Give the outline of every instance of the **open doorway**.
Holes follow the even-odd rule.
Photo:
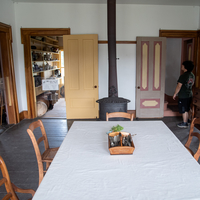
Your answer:
[[[181,70],[181,66],[183,61],[190,60],[194,61],[193,60],[194,44],[194,40],[190,38],[167,38],[166,47],[166,64],[165,85],[165,107],[164,116],[181,116],[181,115],[178,111],[178,98],[175,99],[177,100],[173,100],[173,96],[177,83],[177,81],[179,77],[183,72]]]
[[[66,109],[65,94],[64,83],[65,79],[64,74],[65,74],[64,61],[64,53],[63,48],[60,48],[59,53],[59,71],[60,69],[59,76],[59,91],[57,91],[58,93],[58,98],[55,103],[52,107],[48,107],[51,109],[48,109],[46,113],[41,117],[44,118],[65,118],[66,120]]]
[[[36,110],[36,116],[42,118],[62,118],[66,119],[66,110],[64,90],[64,63],[63,40],[63,36],[38,36],[30,35],[31,49],[31,57],[33,77],[34,87],[35,88],[34,93],[35,94],[34,99]]]
[[[65,35],[70,35],[70,28],[21,28],[21,39],[22,43],[24,46],[24,50],[25,68],[26,80],[27,100],[27,117],[25,118],[32,119],[37,117],[35,95],[35,87],[33,79],[33,74],[31,58],[31,36],[38,36],[45,37],[43,36],[50,37],[54,36],[59,37]]]

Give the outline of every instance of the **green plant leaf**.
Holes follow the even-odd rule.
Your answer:
[[[123,130],[123,127],[118,124],[117,126],[113,126],[110,131],[117,132],[121,132],[119,131]]]

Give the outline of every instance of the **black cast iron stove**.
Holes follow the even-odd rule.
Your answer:
[[[98,100],[95,102],[99,103],[99,119],[102,120],[106,120],[106,112],[110,113],[111,112],[127,112],[127,105],[130,101],[130,100],[119,97],[118,96],[117,76],[116,57],[116,0],[107,0],[107,18],[108,24],[107,22],[108,38],[108,50],[109,70],[109,87],[108,89],[109,93],[109,97],[106,97]],[[123,118],[119,118],[118,120],[123,120]]]
[[[110,113],[113,112],[127,112],[127,103],[131,102],[130,101],[130,100],[118,97],[106,97],[108,98],[103,98],[96,101],[98,104],[99,102],[99,118],[100,120],[104,120],[105,122],[106,118],[106,112]],[[123,120],[123,118],[116,118],[118,119],[114,119],[117,120]]]

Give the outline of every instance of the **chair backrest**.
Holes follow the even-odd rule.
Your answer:
[[[44,141],[44,146],[46,151],[49,147],[49,145],[45,129],[43,124],[41,120],[37,120],[37,121],[31,123],[28,128],[27,131],[32,141],[36,156],[38,165],[39,177],[39,184],[40,184],[44,176],[44,171],[42,159],[42,155],[40,151],[39,146],[40,142]],[[39,127],[42,133],[42,137],[40,137],[37,141],[33,132],[37,127]]]
[[[198,161],[200,154],[200,134],[196,132],[194,132],[194,129],[195,125],[199,125],[200,127],[200,118],[194,118],[191,123],[190,128],[188,139],[185,145],[185,147],[189,150],[191,149],[189,148],[192,141],[193,136],[197,137],[199,141],[199,146],[195,154],[193,154],[194,158]],[[190,151],[190,153],[194,153],[192,152]]]
[[[12,186],[12,184],[10,180],[9,174],[5,163],[2,157],[0,155],[0,167],[2,174],[3,178],[0,181],[0,186],[4,184],[5,184],[6,192],[7,190],[7,195],[3,198],[1,199],[10,200],[8,199],[15,200],[19,200]]]
[[[185,145],[188,149],[190,145],[192,140],[192,134],[194,131],[194,126],[198,124],[200,125],[200,118],[194,118],[191,123],[190,127],[189,136],[187,141]]]
[[[133,121],[134,116],[133,112],[132,114],[124,112],[113,112],[111,113],[106,113],[106,121],[109,121],[109,118],[126,118],[131,120],[129,121]]]

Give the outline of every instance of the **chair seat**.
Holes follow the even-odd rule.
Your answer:
[[[42,160],[44,162],[52,162],[52,161],[56,154],[59,148],[59,147],[55,148],[50,148],[43,152],[42,156],[41,154]]]

